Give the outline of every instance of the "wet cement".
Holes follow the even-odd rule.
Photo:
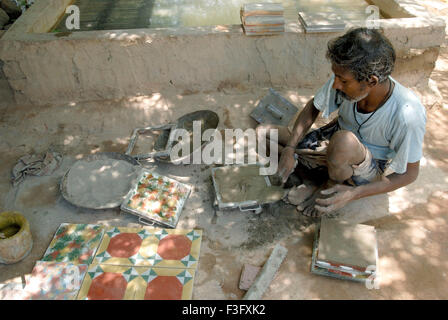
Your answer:
[[[227,203],[238,203],[248,201],[255,201],[260,204],[271,203],[281,200],[285,193],[285,189],[280,186],[270,186],[266,183],[265,176],[260,175],[260,167],[256,165],[249,165],[245,166],[229,166],[220,168],[215,171],[214,177],[222,202]]]

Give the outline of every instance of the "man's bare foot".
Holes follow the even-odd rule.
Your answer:
[[[325,215],[327,217],[334,217],[340,212],[336,211],[329,213],[323,213],[319,211],[315,208],[316,200],[317,198],[321,198],[324,197],[321,193],[321,191],[331,187],[333,185],[331,184],[326,183],[321,186],[316,188],[313,194],[305,201],[300,204],[296,207],[297,211],[301,212],[304,216],[315,218],[318,218]]]
[[[284,188],[286,188],[287,189],[296,187],[302,184],[303,183],[302,179],[297,175],[298,174],[292,173],[288,178],[286,182],[284,184]]]
[[[294,187],[288,192],[287,196],[284,200],[288,203],[296,206],[301,204],[310,198],[318,188],[317,186],[310,184],[301,184],[300,186]]]

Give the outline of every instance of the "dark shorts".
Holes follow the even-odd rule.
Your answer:
[[[327,168],[327,162],[326,155],[329,142],[334,133],[341,129],[336,121],[335,124],[327,128],[319,128],[308,133],[297,146],[296,151],[300,164],[310,170]],[[387,167],[389,161],[385,160],[374,159],[368,148],[364,146],[366,150],[366,156],[363,162],[358,165],[352,165],[354,171],[353,175],[347,182],[353,185],[362,185],[380,179]]]

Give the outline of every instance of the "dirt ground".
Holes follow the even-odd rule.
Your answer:
[[[214,197],[209,165],[176,165],[154,162],[144,162],[145,167],[152,168],[163,174],[194,186],[193,191],[185,206],[177,227],[184,229],[196,228],[204,230],[199,265],[194,285],[193,299],[241,299],[246,292],[237,287],[244,263],[262,266],[278,242],[288,249],[288,254],[271,285],[264,295],[263,299],[448,299],[448,249],[447,245],[448,217],[445,209],[448,205],[448,148],[446,144],[448,137],[448,47],[445,42],[431,78],[436,85],[443,100],[419,92],[427,109],[427,130],[424,142],[424,155],[418,180],[411,185],[387,194],[359,200],[343,209],[340,218],[377,227],[379,251],[380,289],[369,290],[362,284],[314,275],[310,273],[311,254],[316,220],[300,216],[291,205],[280,203],[265,207],[261,214],[236,210],[215,210],[212,205]],[[95,211],[77,208],[64,200],[59,191],[59,183],[63,175],[77,159],[98,152],[125,152],[133,128],[169,123],[187,112],[208,109],[216,112],[220,118],[219,128],[254,128],[257,123],[248,116],[260,99],[267,94],[268,88],[248,88],[234,84],[226,84],[211,92],[197,92],[169,90],[146,96],[131,97],[119,100],[81,102],[59,105],[33,106],[6,106],[0,109],[0,211],[12,210],[21,212],[30,222],[34,243],[31,255],[15,265],[0,265],[0,283],[15,281],[30,273],[36,261],[41,258],[60,223],[96,223],[112,226],[140,227],[138,219],[117,209]],[[11,170],[19,158],[28,153],[42,154],[50,148],[64,155],[62,165],[50,176],[29,177],[16,188],[12,188],[10,181]],[[297,106],[303,106],[314,93],[310,90],[289,90],[275,88]]]

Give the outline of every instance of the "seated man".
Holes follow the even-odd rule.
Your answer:
[[[291,132],[285,127],[266,125],[257,127],[268,129],[277,128],[280,157],[278,173],[284,183],[295,169],[296,159],[302,167],[313,170],[324,169],[329,182],[319,189],[308,182],[290,191],[288,198],[304,215],[316,217],[333,212],[353,200],[382,193],[386,193],[407,185],[416,180],[419,172],[419,162],[422,156],[422,144],[425,131],[426,115],[425,108],[414,94],[391,77],[396,57],[395,52],[389,40],[375,29],[357,28],[329,42],[327,54],[334,74],[306,105],[299,115]],[[337,109],[338,117],[324,127],[306,134],[320,113],[326,118]],[[392,174],[384,176],[387,167],[391,168]]]

